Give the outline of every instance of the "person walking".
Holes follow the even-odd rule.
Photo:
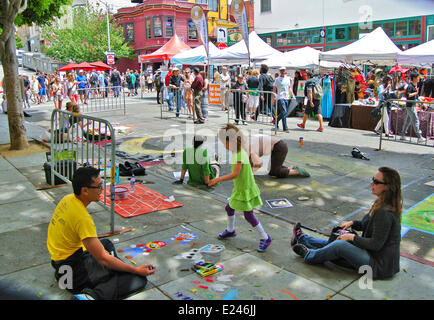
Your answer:
[[[316,86],[321,86],[318,80],[314,79],[312,72],[308,72],[307,75],[308,79],[305,84],[305,96],[308,100],[305,111],[302,124],[301,122],[296,125],[300,128],[305,129],[305,125],[308,118],[310,114],[317,115],[319,123],[319,128],[316,130],[319,132],[323,132],[324,129],[323,124],[323,119],[321,111],[321,102],[322,96],[318,96]]]
[[[238,124],[240,120],[245,125],[247,125],[246,118],[246,104],[248,100],[247,91],[247,85],[244,80],[243,74],[239,74],[237,77],[237,81],[233,84],[232,89],[237,91],[233,92],[233,96],[234,102],[233,100],[235,111],[235,123]]]
[[[226,66],[222,66],[222,72],[220,78],[221,93],[222,105],[222,110],[228,110],[229,108],[229,99],[231,84],[231,77]]]
[[[161,76],[161,72],[162,71],[158,70],[155,75],[154,82],[155,87],[157,94],[156,98],[157,102],[157,104],[163,104],[163,96],[162,92],[163,88],[163,82]]]
[[[88,82],[83,70],[79,70],[79,74],[75,79],[78,84],[78,94],[80,98],[81,103],[87,104],[87,94],[86,90],[87,84]]]
[[[217,236],[221,240],[236,236],[235,223],[235,210],[244,212],[244,217],[259,234],[260,241],[257,252],[265,252],[272,242],[271,236],[266,233],[263,227],[253,212],[254,208],[262,205],[259,188],[256,184],[247,152],[243,149],[244,137],[241,131],[234,124],[228,124],[218,132],[219,139],[224,145],[227,150],[232,152],[231,164],[232,168],[232,172],[227,175],[212,179],[207,186],[212,186],[220,182],[225,181],[233,180],[233,191],[228,203],[225,208],[228,220],[226,229]]]
[[[121,77],[119,72],[116,67],[114,69],[111,73],[110,80],[112,88],[113,86],[114,97],[119,97],[119,91],[121,84]]]
[[[195,110],[197,120],[193,123],[198,124],[203,124],[205,121],[203,117],[201,106],[201,103],[203,92],[202,90],[204,86],[204,81],[200,73],[199,69],[195,67],[193,70],[195,77],[195,78],[191,86],[193,90],[193,94],[194,112]]]
[[[259,86],[259,71],[255,69],[251,71],[251,76],[250,76],[247,81],[248,93],[249,100],[248,98],[248,106],[247,108],[250,114],[250,117],[252,120],[256,120],[255,114],[257,109],[259,105],[259,94],[258,90]]]
[[[273,92],[277,94],[277,101],[278,115],[276,120],[278,128],[280,120],[282,120],[283,130],[285,132],[289,132],[287,124],[287,112],[289,105],[290,99],[295,99],[295,96],[292,90],[291,80],[286,74],[286,67],[280,67],[279,72],[279,76],[275,80],[274,85]]]
[[[208,121],[208,117],[209,99],[209,81],[207,78],[205,71],[201,71],[200,74],[202,77],[204,81],[204,85],[202,89],[203,92],[201,100],[201,107],[204,120],[204,121]]]
[[[421,131],[419,127],[419,121],[417,113],[417,104],[413,103],[407,102],[405,109],[406,113],[406,117],[404,123],[401,133],[401,138],[399,139],[405,141],[409,139],[405,137],[405,135],[410,125],[413,127],[415,133],[418,138],[418,143],[426,140],[422,135]],[[407,87],[405,93],[407,100],[412,101],[418,100],[419,94],[419,89],[417,85],[419,81],[419,73],[412,73],[410,76],[410,82]]]
[[[169,79],[169,84],[168,88],[169,94],[168,104],[169,110],[173,110],[173,102],[175,99],[176,107],[176,117],[179,117],[180,113],[181,105],[181,88],[182,78],[180,74],[179,73],[180,69],[176,67],[172,69],[173,73],[173,74]]]

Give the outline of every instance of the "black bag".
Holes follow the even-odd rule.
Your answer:
[[[125,164],[119,163],[119,175],[122,176],[132,176],[134,173],[134,176],[141,176],[146,175],[146,170],[139,162],[131,163],[125,160]]]
[[[269,75],[265,75],[264,83],[263,86],[263,90],[266,91],[273,91],[274,83],[274,79]]]
[[[370,112],[371,115],[374,119],[379,120],[381,116],[381,105],[383,104],[379,104],[379,106],[378,106]]]
[[[357,147],[354,147],[351,153],[354,158],[356,158],[366,160],[370,160],[367,156],[367,154],[366,153],[362,153]]]
[[[58,172],[64,176],[68,178],[69,181],[71,181],[75,171],[77,170],[77,162],[73,160],[62,160],[60,161],[56,161],[55,164],[55,171]],[[51,185],[51,166],[50,162],[45,162],[43,166],[43,168],[45,172],[45,176],[47,184]],[[54,176],[54,183],[55,185],[64,184],[67,182],[56,176]]]
[[[330,243],[334,241],[341,235],[350,233],[353,234],[357,235],[357,233],[351,228],[350,228],[347,230],[346,230],[339,226],[335,226],[332,230],[328,240],[328,243]]]

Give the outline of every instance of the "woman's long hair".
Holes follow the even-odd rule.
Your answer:
[[[399,173],[394,169],[387,167],[381,167],[377,170],[383,174],[383,178],[385,183],[388,187],[382,194],[378,196],[370,210],[370,214],[371,216],[379,209],[384,206],[386,206],[388,210],[392,211],[401,220],[402,208],[401,181]]]

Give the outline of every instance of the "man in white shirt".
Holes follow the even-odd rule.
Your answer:
[[[229,73],[228,72],[227,67],[224,66],[222,69],[222,73],[220,79],[221,92],[222,102],[222,110],[228,110],[229,104],[228,106],[228,102],[231,84],[231,78]]]
[[[277,105],[278,111],[277,122],[277,126],[279,125],[279,121],[282,120],[283,126],[283,131],[289,132],[286,121],[287,115],[287,111],[289,104],[290,99],[295,99],[295,96],[292,90],[291,85],[291,79],[286,74],[286,68],[282,66],[279,70],[280,74],[275,80],[274,85],[273,92],[277,94],[277,100],[278,98]]]

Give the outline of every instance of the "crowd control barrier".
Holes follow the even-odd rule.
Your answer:
[[[434,147],[434,121],[433,117],[434,109],[434,102],[428,102],[416,100],[388,99],[381,104],[380,108],[380,118],[377,132],[379,132],[379,150],[381,150],[383,140],[405,143],[409,143],[427,146]],[[423,109],[418,111],[416,109],[422,105]],[[412,107],[406,107],[407,103],[412,105]]]
[[[86,90],[87,94],[87,104],[82,104],[79,96],[78,102],[80,103],[82,112],[86,114],[106,112],[114,111],[119,110],[123,111],[124,116],[126,113],[125,94],[123,91],[121,86],[110,86],[106,87],[100,87],[90,88]]]
[[[267,91],[255,91],[254,96],[250,90],[240,90],[230,89],[228,119],[228,124],[231,120],[237,123],[258,123],[266,125],[274,126],[276,133],[278,129],[278,123],[275,119],[280,120],[280,117],[287,116],[287,112],[283,112],[279,115],[277,95],[273,92]],[[255,112],[251,114],[251,107],[254,103],[255,107]],[[264,103],[259,103],[261,99]]]
[[[195,116],[193,104],[193,93],[191,88],[174,88],[164,87],[162,90],[162,104],[160,105],[161,117],[163,119],[163,113],[170,113],[176,117],[191,118],[194,122]]]
[[[108,208],[107,201],[110,194],[110,222],[111,232],[114,233],[114,215],[115,203],[114,199],[115,175],[115,151],[116,145],[111,141],[115,141],[115,132],[109,121],[99,118],[77,113],[73,113],[58,109],[54,109],[51,116],[50,144],[51,148],[49,161],[51,168],[51,184],[54,185],[56,180],[60,179],[71,185],[74,172],[80,167],[87,166],[93,166],[101,171],[101,177],[104,183],[102,204]],[[107,185],[110,185],[110,193],[107,192]]]

